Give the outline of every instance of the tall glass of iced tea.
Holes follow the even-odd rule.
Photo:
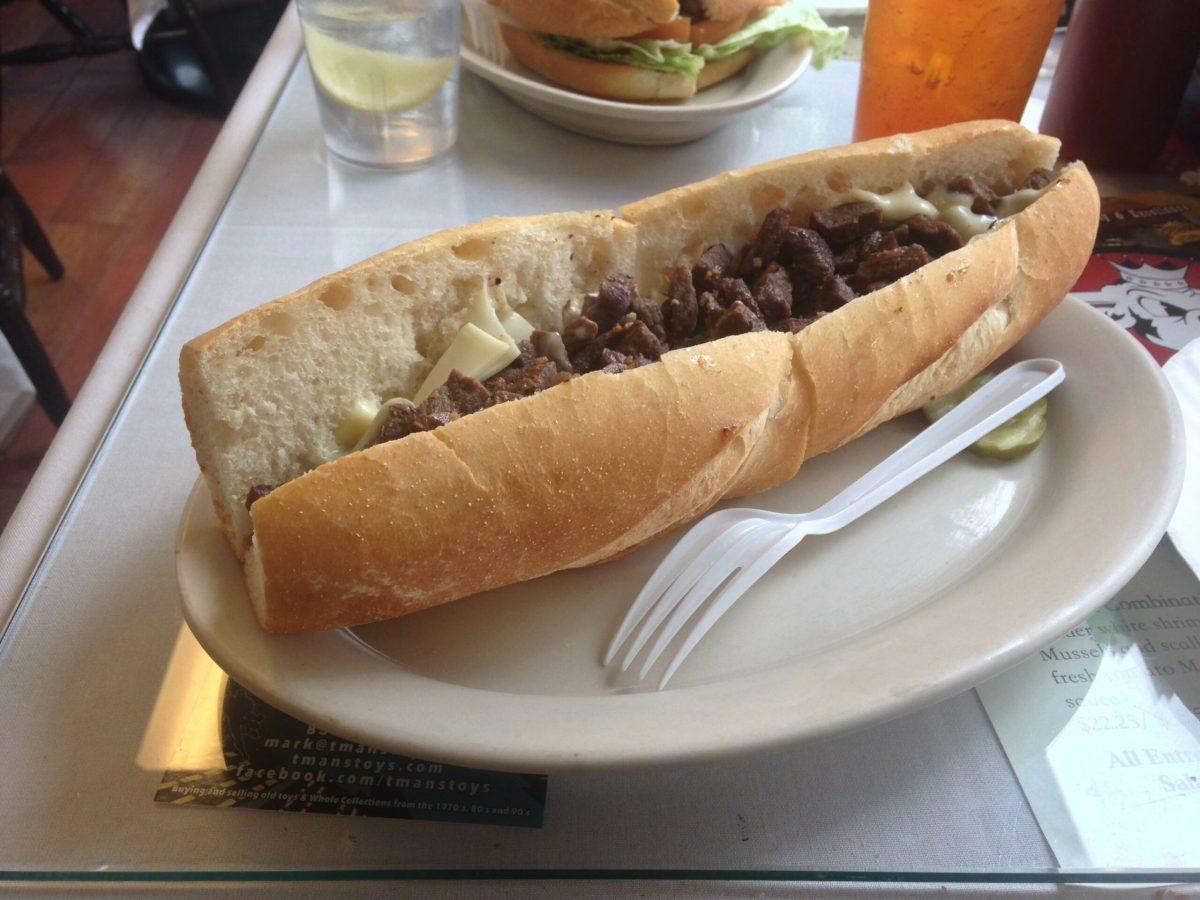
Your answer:
[[[1065,0],[869,0],[855,127],[856,140],[983,118],[1020,119]]]

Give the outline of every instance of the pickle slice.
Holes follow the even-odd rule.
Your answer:
[[[1047,399],[1043,397],[1036,402],[971,445],[970,449],[980,455],[1007,460],[1016,459],[1025,455],[1035,448],[1041,440],[1047,429]],[[924,406],[922,411],[929,422],[935,422],[992,378],[992,374],[981,374],[957,389],[933,400]]]

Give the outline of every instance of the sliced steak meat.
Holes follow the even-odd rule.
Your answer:
[[[936,220],[924,215],[915,215],[905,222],[906,234],[909,243],[920,245],[927,251],[931,257],[935,258],[962,247],[964,243],[960,235],[944,221]]]
[[[374,445],[398,439],[417,432],[430,430],[440,426],[443,422],[432,419],[411,403],[403,402],[390,406],[387,413],[370,445]]]
[[[640,321],[644,322],[651,332],[659,339],[665,341],[667,337],[665,327],[662,306],[652,298],[645,298],[635,294],[631,304],[631,309]]]
[[[767,214],[758,233],[752,242],[743,251],[738,272],[746,281],[752,281],[763,271],[778,258],[786,234],[792,217],[787,209],[778,208]]]
[[[245,504],[248,511],[254,503],[266,496],[276,489],[280,485],[264,484],[259,484],[251,487],[246,496]]]
[[[925,248],[917,244],[910,244],[894,249],[881,252],[873,255],[862,262],[850,280],[850,284],[859,293],[867,293],[875,284],[889,284],[930,262],[931,258]]]
[[[854,299],[855,293],[843,278],[835,273],[831,273],[811,294],[809,308],[802,310],[797,310],[801,318],[826,312],[834,311]]]
[[[724,313],[718,321],[712,331],[713,339],[751,332],[766,331],[766,326],[762,319],[744,304],[739,301],[731,305]]]
[[[573,368],[568,356],[564,341],[561,335],[556,332],[539,330],[533,330],[530,341],[537,355],[551,360],[560,371],[571,371]]]
[[[773,322],[790,316],[793,299],[792,283],[787,270],[777,263],[771,263],[756,281],[753,290],[754,300],[761,315],[767,322]]]
[[[946,186],[947,191],[971,195],[973,199],[971,210],[978,214],[984,214],[991,215],[995,213],[995,204],[998,198],[994,191],[972,176],[960,176],[948,182]]]
[[[852,245],[858,256],[859,262],[885,250],[893,250],[901,245],[895,229],[885,230],[881,229],[869,234],[865,234]]]
[[[857,245],[851,244],[837,253],[835,260],[835,265],[834,270],[838,275],[847,276],[853,274],[861,260],[860,260]]]
[[[883,220],[881,209],[872,203],[861,201],[855,201],[817,212],[812,215],[810,225],[833,249],[839,249],[849,243],[881,227]]]
[[[485,407],[490,397],[490,392],[484,385],[474,378],[467,376],[455,369],[452,370],[444,387],[447,392],[448,397],[460,416],[474,412]]]
[[[1053,172],[1047,169],[1039,168],[1032,171],[1022,184],[1020,189],[1032,189],[1039,190],[1043,189],[1051,183],[1055,177]]]
[[[593,341],[599,333],[599,327],[596,322],[584,316],[579,316],[564,326],[563,335],[564,344],[568,352],[573,355],[577,353]]]
[[[706,248],[692,269],[693,283],[698,294],[714,289],[716,280],[731,268],[734,258],[732,253],[723,243],[716,243]]]
[[[433,420],[440,424],[446,424],[459,416],[458,410],[447,384],[443,384],[432,392],[416,409],[417,414]]]
[[[558,370],[554,362],[544,357],[540,357],[533,360],[529,365],[511,372],[507,370],[487,380],[484,385],[491,391],[507,392],[523,396],[529,396],[550,386],[558,374]]]
[[[744,280],[737,278],[720,278],[717,282],[715,291],[718,301],[723,307],[728,308],[737,302],[741,302],[757,314],[758,310],[749,287]]]
[[[530,340],[522,340],[517,345],[520,354],[507,366],[505,371],[518,369],[527,365],[538,355]]]
[[[835,262],[833,252],[826,241],[814,230],[807,228],[790,228],[786,233],[780,255],[781,261],[789,270],[794,291],[800,292],[818,284],[828,275],[834,271]]]
[[[725,307],[720,304],[712,292],[706,292],[699,298],[699,307],[702,315],[701,328],[704,333],[711,333],[720,319],[724,315]]]
[[[650,363],[653,360],[634,354],[625,354],[610,348],[605,348],[600,355],[601,371],[611,374],[615,374]]]
[[[861,262],[870,256],[885,250],[894,249],[901,244],[896,229],[872,231],[852,243],[839,253],[836,259],[835,270],[838,274],[845,276],[854,273]]]
[[[637,293],[636,284],[631,276],[615,273],[607,276],[602,281],[597,294],[591,296],[586,299],[582,311],[584,316],[596,322],[602,332],[609,329],[628,312]]]
[[[869,233],[859,243],[859,252],[863,259],[881,251],[894,249],[900,245],[899,238],[896,230],[882,230]]]
[[[699,313],[699,306],[691,273],[685,266],[677,266],[669,271],[667,299],[663,305],[662,310],[666,334],[673,343],[682,342],[695,331]]]
[[[639,355],[655,361],[668,350],[666,344],[659,340],[644,321],[636,318],[634,321],[620,324],[610,332],[611,338],[605,342],[617,351],[627,355]]]

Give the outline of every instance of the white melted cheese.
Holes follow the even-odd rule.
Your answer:
[[[997,203],[997,212],[1001,218],[1012,216],[1022,211],[1042,195],[1045,189],[1025,188],[1004,197]]]
[[[1027,207],[1042,194],[1044,189],[1025,188],[1002,198],[996,204],[997,215],[978,214],[972,211],[974,199],[970,194],[948,191],[940,187],[923,199],[907,181],[895,190],[882,194],[856,189],[849,192],[849,199],[870,202],[881,209],[885,220],[891,222],[899,221],[921,214],[946,222],[965,240],[988,231],[1000,219],[1014,215]]]
[[[335,431],[335,438],[339,447],[343,449],[353,448],[371,428],[380,410],[380,403],[369,399],[360,399],[354,403]]]
[[[507,343],[515,345],[515,341],[503,325],[488,295],[485,280],[480,276],[475,283],[470,301],[467,323],[472,324],[489,335]]]
[[[499,372],[520,355],[518,342],[529,339],[534,329],[531,323],[513,309],[499,316],[488,294],[485,280],[481,277],[474,286],[469,305],[468,319],[426,377],[412,399],[394,398],[382,404],[370,399],[360,399],[354,403],[336,429],[335,438],[339,447],[350,452],[360,450],[372,441],[392,408],[401,404],[419,404],[446,382],[452,369],[456,369],[466,376],[482,381]]]
[[[998,221],[996,216],[976,213],[971,210],[975,198],[968,193],[949,192],[939,188],[930,194],[930,200],[938,209],[938,218],[950,225],[965,241],[976,235],[986,232]]]
[[[517,312],[511,310],[500,319],[500,324],[509,337],[516,342],[530,339],[534,328],[532,324]]]
[[[911,183],[905,181],[903,185],[884,195],[856,188],[849,193],[854,200],[869,202],[880,208],[886,221],[902,221],[916,215],[923,214],[934,218],[938,216],[939,210],[934,204],[923,198],[917,193]]]
[[[412,399],[417,406],[445,382],[455,368],[464,375],[482,381],[497,373],[519,356],[519,350],[511,338],[506,341],[490,334],[469,321],[460,330],[450,345],[430,371]]]

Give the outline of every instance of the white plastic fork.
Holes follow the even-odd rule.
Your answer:
[[[1049,359],[1032,359],[1011,366],[819,508],[806,513],[790,514],[751,509],[726,509],[711,514],[690,529],[657,568],[628,611],[603,659],[607,667],[632,635],[619,670],[626,671],[655,632],[659,631],[639,670],[639,680],[645,677],[689,620],[722,584],[726,585],[693,624],[659,680],[660,691],[711,627],[764,573],[809,534],[828,534],[850,524],[1036,401],[1063,381],[1065,374],[1060,362]]]

